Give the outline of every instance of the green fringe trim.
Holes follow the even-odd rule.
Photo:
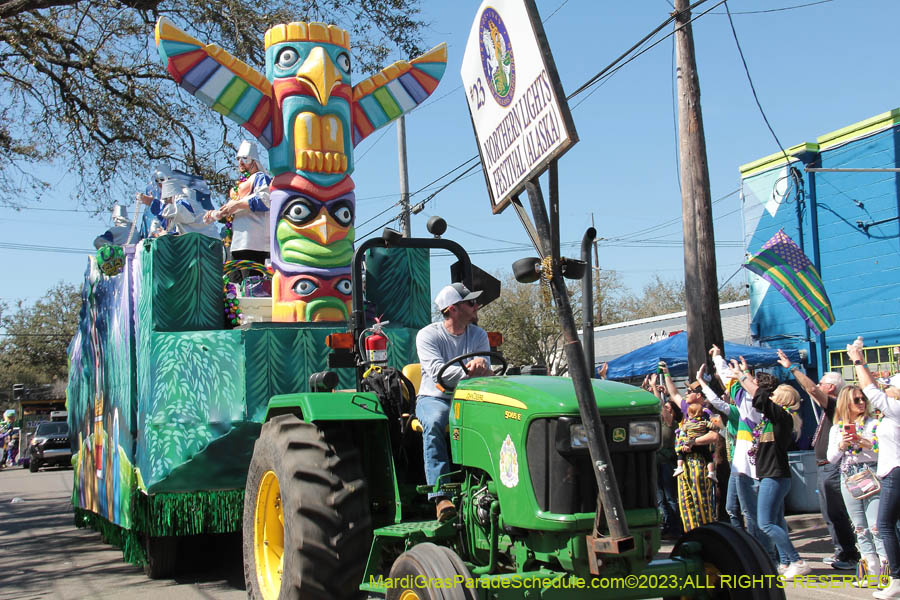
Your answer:
[[[244,490],[213,490],[197,492],[175,493],[160,493],[148,495],[136,489],[132,496],[132,512],[135,528],[152,536],[178,536],[208,533],[228,533],[241,531],[242,525]]]
[[[132,530],[123,528],[90,511],[74,507],[74,520],[76,527],[83,528],[88,527],[100,533],[105,542],[122,549],[124,561],[137,566],[142,566],[147,562],[140,533]]]

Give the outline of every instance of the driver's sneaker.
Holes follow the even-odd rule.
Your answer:
[[[792,581],[795,577],[808,574],[813,570],[806,562],[801,559],[789,565],[783,575],[786,581]]]
[[[788,564],[778,564],[777,567],[777,573],[780,575],[784,575],[787,570],[789,566]]]

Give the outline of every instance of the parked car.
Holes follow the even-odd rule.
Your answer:
[[[72,453],[70,444],[68,423],[61,421],[53,421],[39,423],[29,446],[30,463],[28,468],[32,473],[37,472],[43,466],[55,465],[66,466],[70,465]]]

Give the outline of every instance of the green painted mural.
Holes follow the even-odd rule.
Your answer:
[[[346,323],[256,323],[237,329],[222,329],[222,242],[196,234],[166,236],[125,248],[125,270],[112,277],[102,274],[92,256],[85,274],[78,331],[69,346],[69,378],[67,390],[70,427],[77,437],[72,500],[78,523],[99,529],[109,541],[122,547],[127,560],[137,563],[144,561],[141,536],[182,535],[240,530],[246,470],[270,399],[276,395],[307,391],[310,374],[327,369],[328,349],[324,341],[329,333],[346,331]],[[417,250],[394,254],[390,259],[378,253],[368,258],[368,304],[392,324],[387,326],[389,364],[400,367],[415,360],[415,334],[430,318],[428,253]],[[337,369],[341,390],[355,387],[354,369]]]

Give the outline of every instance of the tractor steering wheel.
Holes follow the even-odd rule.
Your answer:
[[[443,380],[443,376],[447,369],[457,362],[467,376],[470,372],[466,367],[464,362],[468,359],[480,356],[485,356],[490,357],[492,361],[495,359],[501,363],[501,368],[497,375],[504,375],[508,368],[508,362],[504,356],[498,352],[480,351],[460,355],[451,359],[444,364],[438,372],[436,378],[437,384],[447,392],[452,392],[456,386],[447,386]]]

